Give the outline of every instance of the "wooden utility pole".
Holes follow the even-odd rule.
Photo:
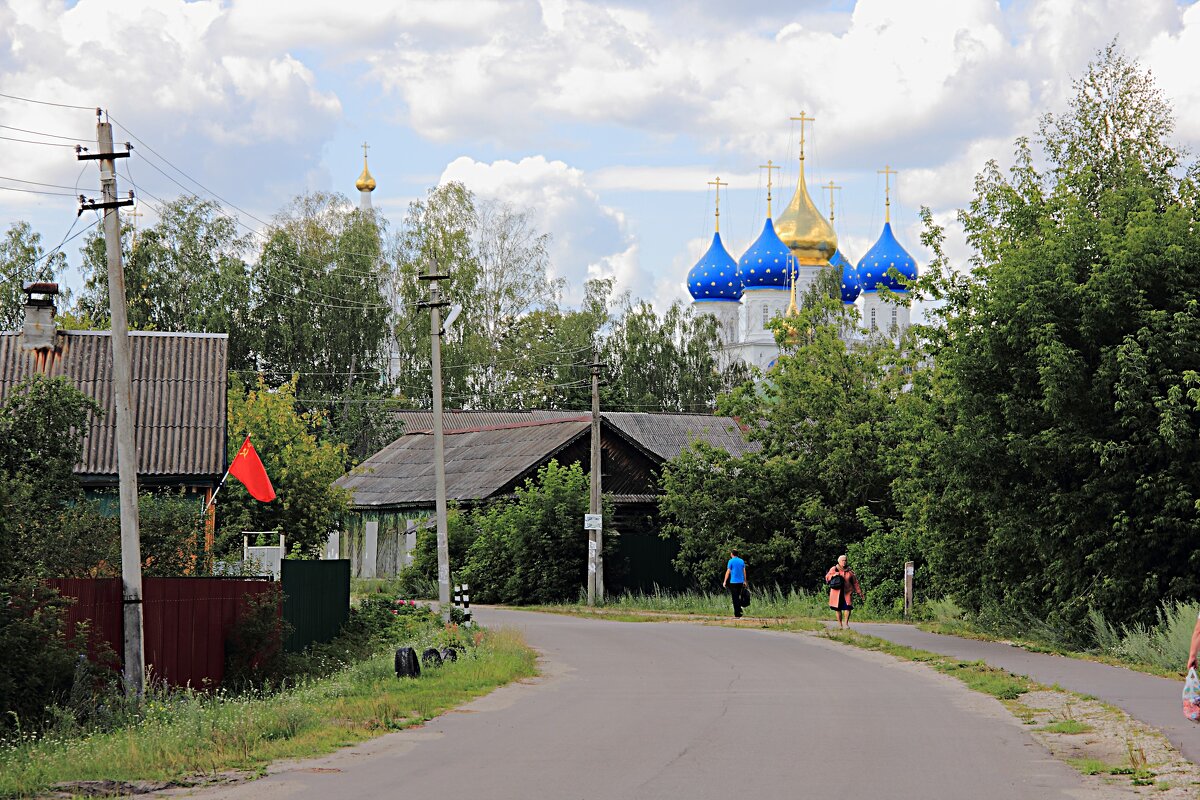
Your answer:
[[[444,619],[449,620],[451,601],[450,569],[448,546],[448,532],[443,423],[443,400],[441,366],[441,338],[443,334],[440,309],[449,304],[441,299],[440,281],[449,279],[449,275],[434,271],[438,265],[431,261],[428,273],[419,277],[430,283],[429,300],[420,304],[429,308],[431,314],[432,380],[435,487],[439,600],[442,615]]]
[[[97,108],[97,130],[98,152],[90,155],[77,148],[78,160],[99,160],[103,201],[98,203],[86,201],[81,204],[84,209],[103,210],[103,224],[106,246],[113,371],[113,387],[119,484],[124,640],[124,680],[127,693],[139,697],[144,694],[144,670],[142,583],[140,541],[137,496],[137,456],[132,409],[131,362],[118,208],[134,204],[132,196],[126,200],[118,200],[114,159],[129,156],[129,147],[122,153],[114,152],[111,122],[101,121],[101,111]]]
[[[602,365],[595,354],[591,368],[591,396],[592,406],[589,484],[590,491],[589,502],[589,514],[594,522],[589,528],[588,558],[588,606],[594,605],[598,598],[601,603],[604,599],[603,567],[602,478],[602,456],[601,423],[599,399],[599,381]]]

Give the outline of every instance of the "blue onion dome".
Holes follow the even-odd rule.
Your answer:
[[[688,273],[687,282],[689,291],[695,301],[738,301],[742,293],[741,277],[738,273],[738,266],[723,244],[719,232],[715,232],[709,249]]]
[[[740,258],[738,265],[744,288],[787,288],[789,284],[789,270],[792,263],[791,252],[777,234],[772,220],[767,218],[762,233]]]
[[[893,291],[902,292],[907,288],[887,273],[894,267],[908,282],[917,278],[917,265],[915,260],[900,244],[894,236],[890,222],[886,222],[878,240],[860,261],[857,268],[863,292],[876,292],[880,285]]]
[[[841,298],[844,304],[851,304],[857,299],[863,289],[856,269],[850,260],[845,257],[838,248],[830,260],[831,267],[840,271],[841,277]]]

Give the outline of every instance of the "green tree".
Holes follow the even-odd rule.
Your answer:
[[[631,302],[626,298],[622,311],[605,338],[603,348],[607,382],[602,397],[603,407],[610,410],[711,412],[716,406],[717,395],[744,381],[748,373],[739,361],[723,370],[718,359],[719,333],[715,320],[709,315],[696,313],[677,301],[661,316],[645,301]]]
[[[893,485],[904,473],[898,451],[906,430],[893,413],[919,366],[907,350],[884,338],[848,345],[844,334],[855,322],[821,283],[807,297],[798,315],[773,322],[783,351],[774,367],[755,381],[746,382],[720,400],[719,412],[753,422],[746,434],[760,449],[739,458],[719,449],[697,445],[663,467],[660,508],[665,520],[664,535],[677,538],[681,546],[675,565],[700,586],[712,587],[730,546],[742,550],[760,582],[803,587],[818,587],[828,566],[853,543],[878,530],[902,530],[902,514],[894,499]]]
[[[27,222],[19,221],[11,224],[0,242],[0,330],[15,330],[23,323],[25,298],[23,286],[26,281],[55,281],[66,267],[66,257],[60,250],[47,254],[42,247],[41,235],[33,230]]]
[[[291,545],[299,545],[304,553],[319,553],[329,532],[336,529],[338,520],[348,507],[349,494],[332,483],[343,474],[347,459],[346,446],[321,436],[328,423],[322,411],[298,411],[295,379],[273,388],[261,377],[249,389],[234,375],[230,380],[228,409],[228,453],[236,453],[246,436],[250,436],[278,496],[269,503],[261,503],[253,498],[235,478],[227,480],[217,501],[219,530],[217,552],[231,552],[241,547],[242,531],[281,531]]]
[[[942,302],[934,324],[923,332],[937,366],[936,416],[943,431],[917,496],[938,497],[938,513],[927,513],[930,568],[946,591],[972,610],[1044,617],[1064,630],[1079,631],[1089,605],[1118,622],[1149,621],[1161,600],[1193,596],[1199,591],[1196,504],[1200,494],[1200,416],[1188,396],[1191,376],[1200,369],[1200,305],[1200,239],[1195,232],[1198,212],[1194,182],[1176,175],[1180,155],[1168,144],[1172,115],[1147,74],[1110,45],[1080,80],[1067,113],[1044,120],[1040,140],[1045,170],[1027,139],[1018,140],[1016,161],[1006,175],[991,161],[976,181],[976,196],[961,218],[974,253],[969,274],[955,272],[940,250],[941,232],[930,221],[926,238],[936,255],[922,289]]]
[[[44,546],[59,518],[83,496],[74,467],[80,460],[83,440],[93,415],[101,413],[98,405],[63,378],[50,379],[37,374],[10,390],[0,408],[0,578],[22,575],[53,575],[54,558],[62,555]]]
[[[159,209],[159,220],[134,238],[131,227],[121,230],[129,323],[134,330],[215,332],[229,334],[229,369],[242,370],[252,367],[259,328],[246,317],[250,308],[251,272],[245,258],[251,247],[250,234],[240,234],[237,220],[225,213],[217,202],[187,195],[168,202]],[[103,235],[96,232],[84,243],[82,268],[84,287],[74,311],[95,326],[109,327],[107,263]]]
[[[384,259],[382,222],[378,216],[355,209],[340,195],[317,193],[300,197],[278,215],[259,256],[249,318],[258,329],[257,366],[270,385],[282,385],[297,375],[296,394],[307,407],[325,412],[325,432],[348,446],[347,454],[358,458],[373,452],[394,436],[386,411],[391,393],[388,375],[388,352],[390,305],[386,296],[389,268]]]
[[[461,575],[479,601],[521,604],[557,602],[576,598],[586,583],[587,537],[579,525],[588,507],[588,480],[578,462],[565,467],[553,460],[538,470],[537,479],[529,478],[524,487],[518,487],[515,501],[495,504],[473,511],[466,523],[474,528],[474,534]],[[615,546],[616,532],[605,536],[605,552]]]

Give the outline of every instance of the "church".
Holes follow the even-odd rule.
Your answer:
[[[901,294],[907,293],[907,283],[917,278],[917,263],[896,238],[890,222],[890,188],[885,180],[885,222],[878,239],[856,265],[839,250],[832,210],[828,219],[817,210],[805,182],[804,122],[813,119],[802,115],[798,183],[793,197],[778,218],[771,217],[771,171],[778,168],[767,162],[767,216],[760,235],[738,260],[725,247],[720,234],[719,177],[715,229],[710,247],[688,273],[687,284],[695,311],[713,316],[720,332],[723,357],[765,370],[771,366],[780,353],[770,322],[773,317],[797,313],[796,298],[810,288],[824,269],[839,270],[842,303],[857,306],[864,336],[883,334],[896,337],[910,325],[910,307],[885,300],[880,294],[880,287]],[[886,167],[885,178],[895,173]]]

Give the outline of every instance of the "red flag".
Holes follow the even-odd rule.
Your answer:
[[[228,472],[242,483],[252,497],[261,502],[270,502],[276,498],[276,494],[264,467],[248,435],[230,466]]]

